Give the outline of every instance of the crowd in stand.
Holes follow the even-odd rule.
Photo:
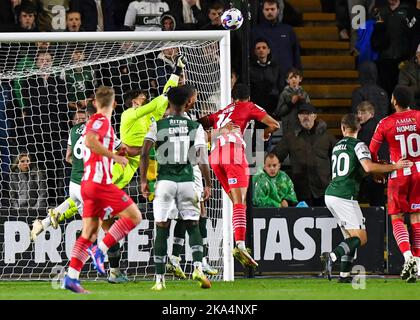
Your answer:
[[[178,49],[172,48],[151,55],[130,58],[93,67],[81,67],[60,73],[42,72],[10,82],[2,81],[0,91],[0,141],[3,200],[9,198],[4,192],[10,190],[11,207],[42,207],[56,203],[47,203],[47,199],[62,197],[68,168],[64,164],[68,132],[77,110],[90,103],[94,89],[100,85],[112,86],[116,91],[117,102],[122,111],[124,93],[131,89],[142,89],[152,98],[160,93],[170,73]],[[336,138],[328,132],[326,123],[319,118],[304,87],[299,41],[292,27],[303,25],[303,15],[286,0],[250,0],[251,32],[249,36],[251,45],[250,80],[252,101],[265,108],[269,114],[281,121],[282,138],[277,144],[266,144],[267,156],[259,174],[253,179],[256,198],[253,205],[259,206],[280,207],[293,206],[302,200],[311,206],[324,206],[323,197],[331,176],[330,157]],[[352,112],[359,114],[362,126],[359,138],[369,144],[374,129],[379,120],[391,113],[389,100],[395,85],[400,84],[410,87],[413,92],[413,108],[420,103],[420,1],[324,0],[323,10],[337,12],[337,27],[342,40],[350,39],[352,53],[358,61],[360,87],[352,93]],[[203,0],[173,0],[169,1],[149,0],[132,1],[118,0],[6,0],[0,2],[0,32],[43,32],[124,31],[129,32],[159,30],[222,30],[220,16],[230,5],[241,8],[241,1]],[[16,71],[49,69],[59,54],[59,45],[39,41],[33,54],[27,54],[30,47],[21,46],[18,57],[9,54],[7,58],[13,57]],[[241,82],[241,32],[232,32],[232,74]],[[384,205],[383,188],[367,178],[363,194],[368,194],[371,205]],[[365,28],[357,30],[350,28],[356,13],[351,10],[356,4],[364,7],[368,15]],[[84,46],[75,46],[68,57],[59,57],[77,64],[85,59]],[[280,167],[288,161],[290,178]],[[48,194],[34,195],[32,190],[48,190]],[[120,50],[129,50],[129,44],[122,43]],[[9,155],[18,155],[13,165]],[[383,150],[383,160],[387,159],[387,151]],[[2,67],[11,60],[0,62]]]

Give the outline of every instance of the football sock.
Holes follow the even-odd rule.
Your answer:
[[[195,262],[199,262],[201,266],[201,264],[203,256],[203,243],[200,232],[198,224],[194,224],[189,223],[187,226],[187,230],[189,237],[189,244],[191,248],[192,252],[192,256],[195,266]]]
[[[360,247],[361,242],[359,238],[357,237],[350,237],[341,242],[333,251],[334,254],[336,258],[335,260],[333,256],[331,256],[333,261],[336,262],[334,261],[340,260],[341,257],[345,255],[349,255],[353,256],[357,248]]]
[[[98,246],[105,255],[110,248],[116,244],[127,235],[130,231],[136,227],[136,226],[129,218],[121,217],[114,223],[110,229],[101,242]]]
[[[46,230],[51,224],[50,218],[49,216],[45,218],[41,221],[42,227],[43,225],[43,230]]]
[[[245,241],[246,229],[246,206],[242,204],[234,204],[233,209],[233,228],[235,240],[236,242],[241,241]]]
[[[409,234],[402,219],[394,219],[393,221],[392,219],[393,234],[398,246],[406,261],[412,256],[409,239]]]
[[[175,226],[174,231],[173,246],[172,255],[179,257],[181,253],[185,243],[185,237],[186,227],[185,223],[181,220],[178,220]]]
[[[346,277],[350,276],[350,273],[351,271],[354,258],[354,255],[347,254],[349,255],[344,255],[341,257],[340,272],[340,276],[342,277]]]
[[[203,241],[203,257],[207,257],[208,253],[208,249],[207,230],[207,217],[200,217],[199,224],[200,233]]]
[[[165,273],[165,266],[167,254],[167,240],[169,236],[169,228],[159,227],[161,226],[156,226],[156,235],[154,245],[154,260],[156,268],[156,274],[159,275],[164,275]]]
[[[108,255],[108,257],[110,269],[118,269],[119,267],[120,258],[121,254],[120,248],[120,244],[118,241],[116,244],[109,249],[107,253]]]
[[[412,233],[412,250],[413,256],[418,257],[420,257],[420,223],[415,223],[411,225]]]
[[[92,242],[80,236],[76,241],[72,251],[69,267],[68,273],[69,277],[74,279],[78,279],[81,270],[89,257],[87,250],[92,244]]]

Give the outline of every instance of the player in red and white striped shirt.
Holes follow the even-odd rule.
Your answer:
[[[83,135],[85,141],[84,158],[84,174],[81,185],[81,193],[84,205],[82,234],[77,240],[73,249],[67,275],[64,280],[64,287],[76,293],[87,293],[78,280],[80,272],[88,258],[90,253],[95,267],[100,274],[105,275],[104,262],[105,255],[109,249],[124,237],[141,222],[141,214],[137,206],[128,195],[113,184],[111,170],[114,161],[124,166],[129,162],[126,158],[113,153],[115,134],[110,122],[111,116],[115,107],[115,94],[113,89],[108,87],[101,87],[97,89],[95,98],[97,113],[90,118]],[[91,246],[97,239],[98,231],[102,224],[102,220],[106,220],[118,214],[119,219],[114,223],[98,246]]]
[[[377,161],[377,155],[380,147],[383,142],[387,142],[389,146],[391,162],[396,163],[400,158],[405,158],[415,164],[411,167],[398,170],[393,172],[389,175],[388,186],[388,213],[391,217],[394,236],[399,247],[405,259],[405,263],[401,275],[402,279],[408,282],[415,282],[417,277],[417,271],[420,254],[420,112],[415,110],[410,110],[409,106],[411,99],[411,90],[407,87],[401,86],[397,86],[394,91],[391,102],[395,108],[395,113],[383,119],[379,122],[370,144],[370,149],[373,160]],[[404,224],[404,216],[406,213],[410,214],[410,218],[412,233],[412,242],[410,246],[409,234]],[[415,258],[412,256],[417,257],[417,264]]]
[[[265,110],[250,101],[250,92],[249,87],[243,84],[237,84],[232,91],[232,98],[234,102],[229,105],[225,108],[213,114],[207,116],[199,120],[205,129],[214,128],[218,134],[212,135],[215,139],[212,144],[212,151],[210,157],[210,163],[213,170],[224,190],[233,202],[233,227],[236,245],[237,246],[234,250],[234,256],[245,266],[256,267],[258,265],[246,250],[245,242],[246,228],[246,197],[249,180],[249,172],[248,163],[245,156],[245,143],[243,137],[243,133],[251,120],[259,121],[267,125],[264,134],[264,138],[268,139],[272,132],[276,131],[279,127],[278,122],[267,114]],[[233,128],[231,130],[222,130],[227,127]]]

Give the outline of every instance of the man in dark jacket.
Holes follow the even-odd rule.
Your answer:
[[[262,107],[263,107],[271,116],[276,108],[279,95],[283,88],[285,83],[280,74],[280,67],[276,62],[272,61],[270,52],[271,50],[268,41],[264,39],[257,39],[254,48],[254,54],[255,58],[251,60],[250,71],[251,100]]]
[[[82,17],[82,26],[85,31],[117,31],[114,19],[114,7],[113,0],[104,0],[100,1],[101,7],[99,8],[95,0],[72,0],[70,10],[80,12]],[[102,14],[102,19],[98,19],[98,10],[101,10]]]
[[[304,201],[311,206],[325,206],[324,198],[325,190],[331,179],[331,156],[336,140],[331,134],[327,132],[327,126],[325,122],[321,120],[316,120],[317,117],[316,110],[311,104],[300,104],[298,110],[298,115],[301,126],[294,132],[287,133],[277,145],[273,151],[282,163],[289,155],[292,170],[291,175],[294,184],[297,197],[300,201]]]
[[[406,63],[400,72],[398,84],[403,85],[408,87],[412,90],[414,99],[416,99],[411,103],[414,105],[420,105],[419,97],[420,95],[420,43],[417,49],[416,56]]]
[[[352,97],[352,112],[357,114],[357,107],[360,103],[364,101],[368,101],[374,105],[375,111],[375,115],[378,120],[386,117],[389,113],[389,99],[386,91],[377,85],[377,76],[378,78],[377,69],[375,63],[369,61],[365,61],[359,68],[359,81],[362,86],[353,90]]]
[[[299,43],[295,33],[291,26],[282,23],[280,18],[283,14],[283,2],[281,2],[282,6],[280,6],[279,2],[275,0],[263,0],[263,13],[265,19],[252,30],[252,43],[255,43],[255,39],[264,38],[268,40],[271,46],[271,52],[273,60],[277,62],[280,66],[282,76],[285,77],[285,73],[293,67],[301,69],[301,63]]]
[[[357,107],[357,115],[360,121],[361,127],[357,137],[367,145],[370,145],[371,140],[376,129],[379,119],[375,115],[375,109],[374,105],[367,101],[362,101]],[[373,206],[385,206],[385,201],[384,190],[385,186],[384,184],[376,183],[371,175],[368,175],[363,178],[360,188],[359,197],[359,202],[366,202]],[[383,144],[379,152],[379,159],[389,161],[389,153],[387,144]]]
[[[409,35],[410,31],[408,21],[408,10],[406,6],[400,3],[400,0],[388,0],[388,5],[381,9],[380,14],[382,20],[377,22],[375,26],[375,30],[372,37],[372,41],[377,42],[379,37],[381,37],[379,48],[377,43],[375,50],[377,50],[379,54],[379,58],[377,61],[379,80],[379,84],[387,93],[390,97],[398,81],[398,75],[399,71],[398,67],[401,62],[408,58],[410,42]],[[382,36],[379,36],[378,30],[382,30]]]

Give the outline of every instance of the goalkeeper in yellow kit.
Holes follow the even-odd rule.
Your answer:
[[[163,94],[155,98],[147,104],[142,105],[146,97],[141,90],[133,90],[127,93],[125,99],[125,105],[130,108],[126,110],[121,114],[120,137],[123,144],[128,146],[129,150],[135,150],[135,155],[131,152],[127,157],[129,161],[128,165],[123,168],[120,164],[115,163],[112,170],[113,182],[118,188],[122,189],[130,182],[139,167],[140,161],[140,154],[143,144],[144,138],[148,131],[152,122],[160,120],[164,115],[168,105],[167,93],[170,88],[178,86],[179,78],[184,67],[185,63],[180,55],[176,59],[175,69],[164,87]],[[153,151],[151,157],[152,159],[150,168],[148,172],[148,181],[156,180],[156,163],[153,159]]]

